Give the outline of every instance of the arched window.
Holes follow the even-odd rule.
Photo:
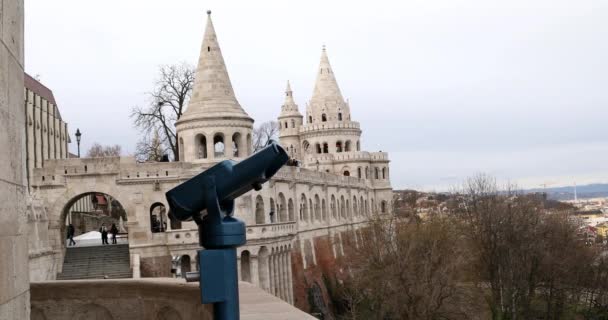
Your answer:
[[[328,143],[324,142],[326,143],[323,143],[323,153],[327,153],[329,152],[328,147]]]
[[[360,141],[357,141],[356,144],[357,151],[360,151]]]
[[[351,141],[349,140],[345,142],[345,144],[344,148],[345,152],[350,152],[351,150]]]
[[[341,121],[342,121],[342,113],[340,113],[342,112],[338,113],[338,120]]]
[[[180,271],[182,276],[184,276],[186,273],[191,271],[191,259],[189,255],[184,255],[180,257]]]
[[[150,225],[152,233],[164,232],[166,230],[167,226],[166,207],[161,203],[156,201],[150,208]]]
[[[289,128],[288,127],[288,123],[286,120],[284,124],[285,129]]]
[[[275,223],[277,218],[276,219],[276,214],[275,203],[273,198],[270,198],[270,204],[269,217],[270,223]]]
[[[206,159],[207,157],[207,143],[206,136],[202,134],[200,134],[196,136],[197,156],[198,159]]]
[[[308,221],[308,203],[305,195],[302,192],[300,202],[300,220],[303,221]]]
[[[340,153],[341,151],[342,153],[342,143],[341,141],[337,141],[336,144],[336,152]]]
[[[250,257],[250,252],[247,250],[243,250],[240,257],[241,275],[241,281],[247,282],[251,282],[251,278]]]
[[[312,123],[313,121],[312,116],[309,116],[309,123]]]
[[[344,171],[344,176],[350,176],[350,172],[347,170]]]
[[[292,119],[291,122],[291,127],[294,128],[295,128],[295,120]]]
[[[316,152],[317,154],[321,154],[322,152],[321,145],[318,143],[316,143]]]
[[[265,218],[264,203],[263,198],[259,195],[258,195],[255,200],[255,220],[256,224],[264,224],[265,222]]]
[[[232,137],[233,151],[233,157],[243,157],[244,155],[241,149],[241,144],[240,146],[241,140],[241,134],[237,132],[238,133],[234,133]]]
[[[314,219],[317,221],[321,221],[321,206],[320,199],[318,195],[315,195],[314,212]]]
[[[365,170],[365,179],[369,179],[369,169],[366,165]]]
[[[327,121],[327,117],[326,114],[322,114],[322,122],[326,122]]]
[[[357,169],[358,173],[358,177],[360,180],[362,176],[362,172],[361,167],[359,167]]]
[[[304,151],[304,153],[309,153],[309,149],[310,145],[308,141],[306,140],[305,139],[302,143],[302,148]]]
[[[325,199],[322,199],[321,208],[322,217],[322,221],[327,221],[327,210],[326,203]]]
[[[214,157],[218,158],[220,157],[224,157],[225,146],[224,143],[224,138],[223,134],[219,133],[214,136],[213,144],[214,142]]]
[[[331,196],[330,204],[330,208],[331,214],[333,219],[337,219],[337,212],[336,203],[336,199],[334,195]]]
[[[288,221],[287,210],[287,206],[286,199],[283,193],[279,193],[278,200],[278,209],[277,207],[278,215],[278,222],[286,222]]]
[[[387,204],[386,201],[382,201],[381,204],[381,211],[382,213],[386,213],[387,208]]]
[[[386,179],[386,168],[382,168],[382,179]]]
[[[375,171],[375,179],[379,179],[379,170],[376,166]]]
[[[288,201],[288,221],[295,221],[294,211],[294,207],[293,200],[290,198]]]

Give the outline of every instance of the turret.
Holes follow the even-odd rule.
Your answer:
[[[281,145],[286,149],[291,159],[301,159],[300,155],[301,149],[300,145],[299,130],[303,123],[303,115],[299,112],[298,107],[293,98],[293,93],[291,89],[289,81],[288,80],[285,95],[285,101],[281,108],[281,112],[278,118],[279,127],[280,129],[279,136]]]
[[[219,45],[209,11],[208,18],[200,53],[192,95],[186,110],[176,124],[180,154],[180,161],[193,162],[215,162],[230,158],[244,158],[252,153],[251,137],[253,125],[253,119],[243,110],[235,96]]]

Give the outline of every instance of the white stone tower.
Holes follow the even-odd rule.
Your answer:
[[[301,159],[300,154],[301,150],[300,145],[299,129],[303,124],[303,116],[299,111],[298,107],[293,98],[293,94],[289,82],[287,82],[286,95],[284,104],[282,105],[281,112],[278,118],[278,121],[280,130],[279,135],[281,145],[287,150],[291,158],[297,159]]]
[[[343,98],[327,56],[325,47],[323,47],[314,90],[306,111],[307,123],[300,130],[300,136],[303,150],[306,155],[303,160],[306,167],[323,171],[351,175],[349,168],[342,170],[344,166],[336,167],[334,162],[335,156],[360,150],[360,142],[361,130],[358,122],[352,121],[349,104]]]
[[[208,18],[206,28],[201,48],[192,95],[187,109],[182,116],[176,123],[180,153],[180,161],[191,162],[214,162],[229,158],[244,158],[252,153],[251,135],[254,121],[241,107],[235,96],[223,58],[211,18],[211,12],[207,10]]]

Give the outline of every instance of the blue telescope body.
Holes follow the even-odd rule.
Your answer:
[[[246,243],[245,223],[233,217],[235,199],[253,189],[260,190],[263,183],[267,182],[289,159],[285,150],[272,140],[266,147],[238,163],[232,160],[225,160],[165,193],[172,215],[181,220],[195,220],[199,228],[199,244],[207,250],[198,250],[199,270],[197,275],[188,275],[187,280],[200,281],[202,303],[214,303],[214,319],[219,320],[239,320],[238,280],[236,264],[236,247]],[[203,216],[203,210],[208,213]]]

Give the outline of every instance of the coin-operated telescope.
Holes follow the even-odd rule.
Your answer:
[[[167,192],[166,196],[172,215],[181,220],[193,220],[198,224],[200,245],[207,250],[198,250],[199,271],[186,274],[186,281],[199,281],[201,290],[201,299],[203,304],[214,303],[214,319],[219,320],[239,320],[238,280],[236,258],[236,248],[246,243],[245,223],[233,217],[235,199],[253,189],[260,190],[263,184],[271,178],[289,159],[285,150],[272,140],[266,147],[238,163],[232,160],[223,161]]]

